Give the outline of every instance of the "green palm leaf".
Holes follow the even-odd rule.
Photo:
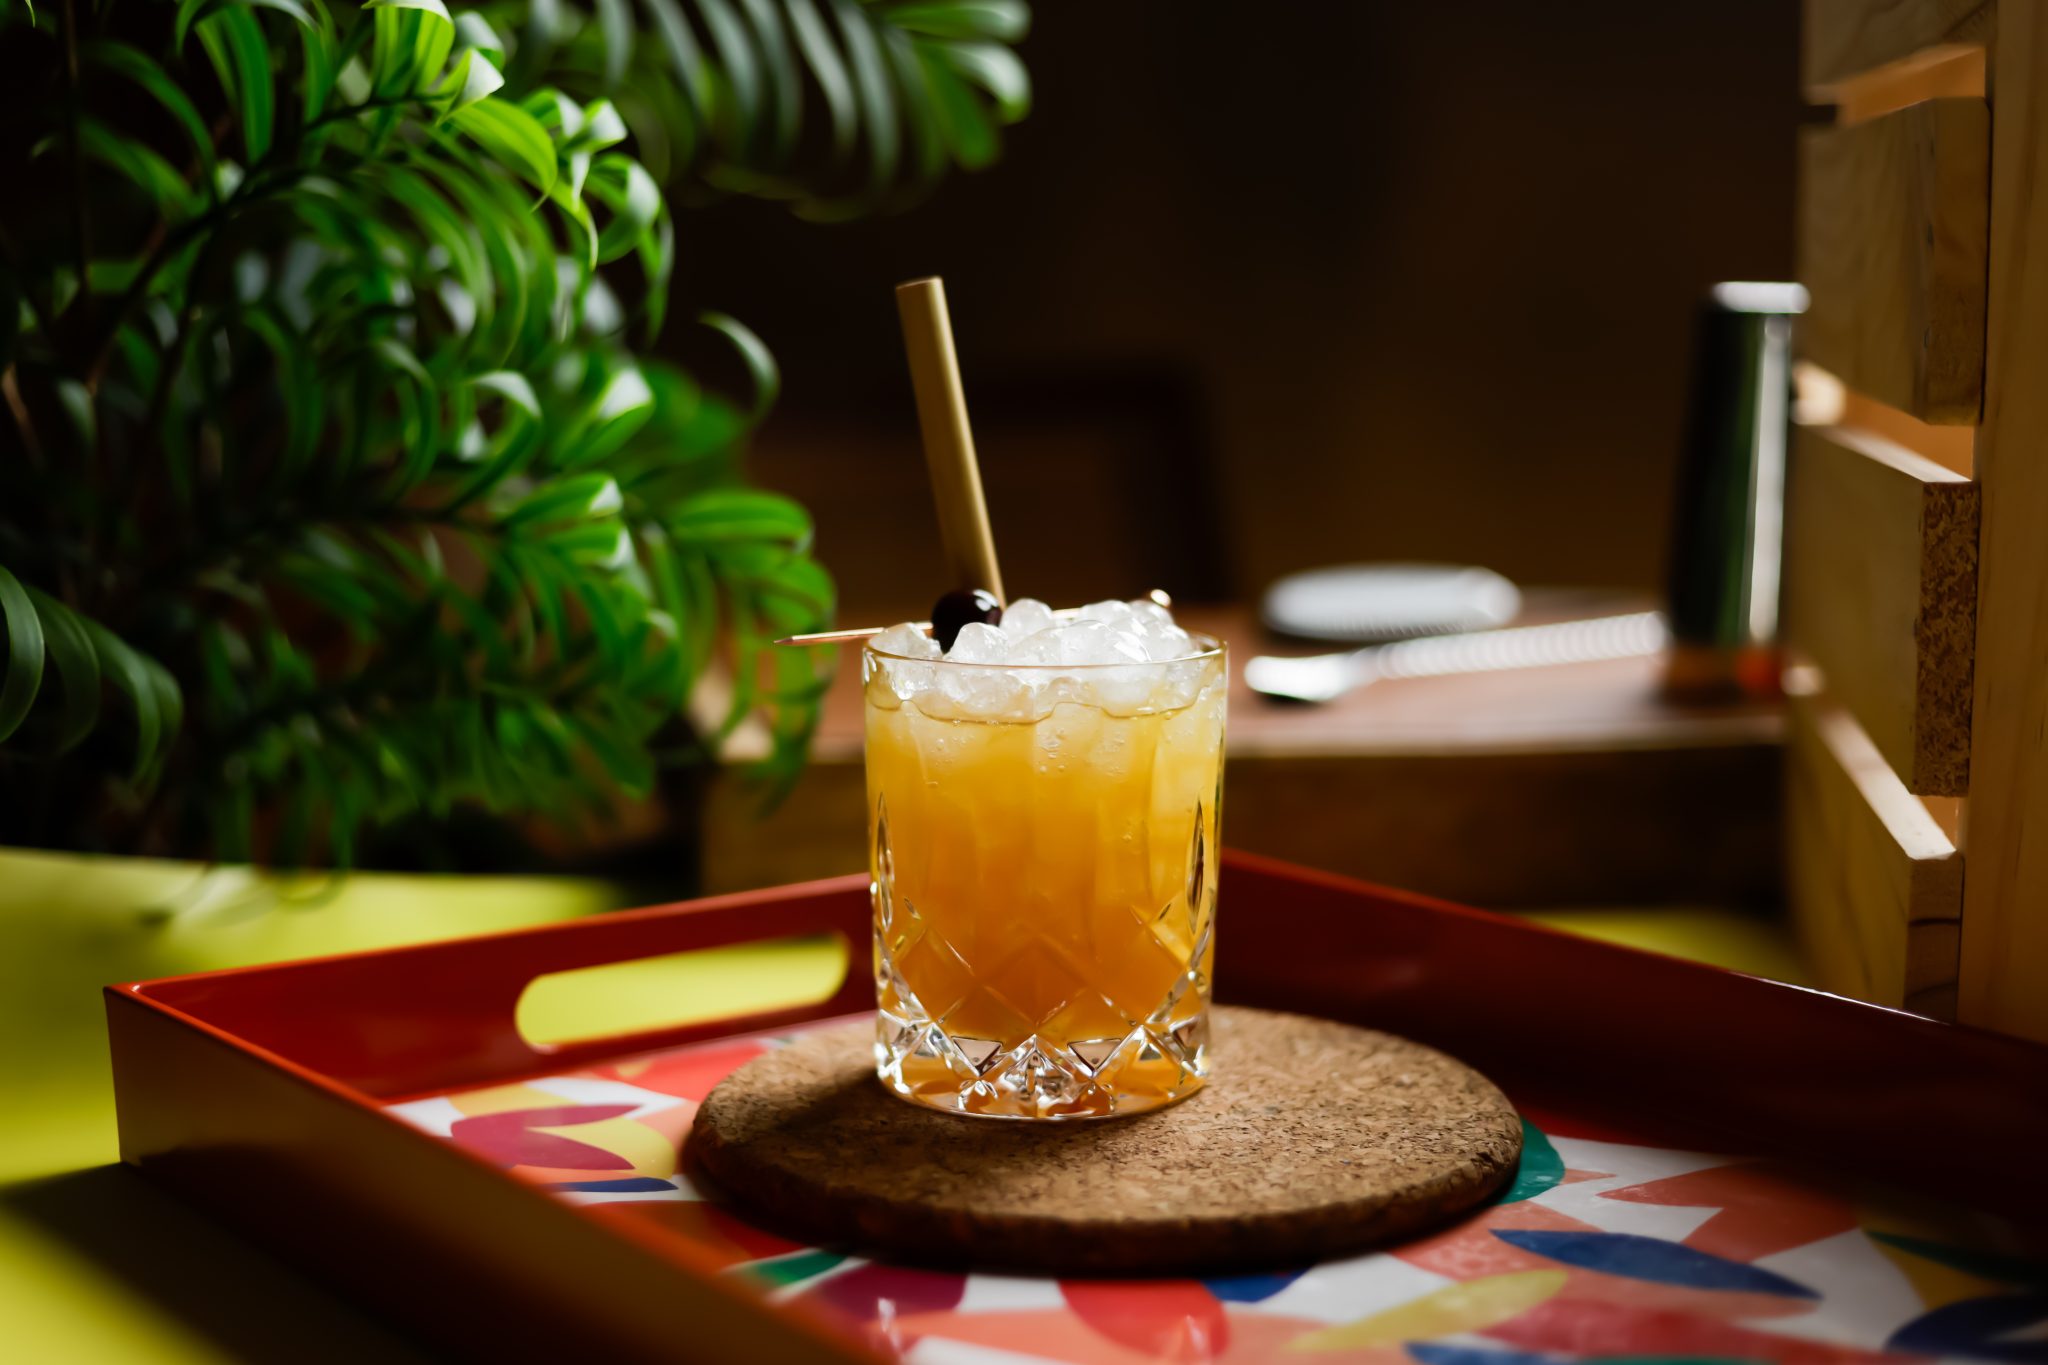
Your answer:
[[[448,120],[473,140],[491,156],[544,193],[554,186],[558,172],[557,156],[546,129],[522,108],[503,99],[489,97],[451,112]]]
[[[92,729],[99,715],[102,680],[108,681],[132,709],[136,733],[130,781],[147,786],[159,769],[165,748],[182,724],[182,692],[168,671],[106,629],[0,567],[0,618],[4,618],[7,649],[4,673],[0,673],[0,741],[16,738],[46,692],[46,663],[54,660],[64,698],[44,749],[60,753],[72,748]]]
[[[45,659],[45,637],[41,618],[22,584],[6,569],[0,566],[0,614],[4,614],[7,649],[5,674],[0,677],[0,740],[4,740],[19,727],[28,714],[41,685]]]

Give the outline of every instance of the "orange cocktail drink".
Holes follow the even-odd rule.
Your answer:
[[[900,1096],[946,1110],[999,1117],[1076,1118],[1140,1112],[1191,1094],[1207,1073],[1207,1013],[1214,945],[1226,668],[1222,647],[1173,629],[1147,653],[1125,647],[1115,663],[1087,662],[1105,649],[1103,634],[1065,626],[1002,649],[971,648],[938,658],[885,635],[865,653],[867,780],[874,893],[879,1075]]]

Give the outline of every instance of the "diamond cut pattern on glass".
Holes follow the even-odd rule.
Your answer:
[[[1043,927],[1010,914],[994,934],[973,903],[946,902],[935,916],[900,886],[891,812],[878,794],[873,816],[874,959],[879,1008],[875,1049],[878,1075],[896,1093],[938,1108],[996,1117],[1081,1118],[1140,1111],[1173,1101],[1198,1087],[1207,1073],[1209,975],[1215,904],[1212,810],[1197,800],[1180,855],[1152,872],[1149,905],[1143,875],[1119,893],[1111,883],[1094,888],[1124,900],[1078,936],[1073,917],[1051,916]]]
[[[871,890],[877,928],[884,935],[893,935],[895,927],[894,886],[895,878],[893,852],[890,841],[886,799],[878,797],[875,820],[873,857],[874,873]]]
[[[1091,1076],[1098,1072],[1103,1064],[1116,1050],[1123,1039],[1115,1037],[1071,1040],[1069,1050]]]
[[[995,1056],[1001,1049],[1001,1045],[997,1040],[978,1038],[962,1034],[953,1034],[953,1041],[978,1074],[986,1074]]]

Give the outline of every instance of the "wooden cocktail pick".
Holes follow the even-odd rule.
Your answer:
[[[797,646],[848,643],[867,639],[880,634],[889,627],[860,627],[782,637],[774,642],[779,645]],[[1147,593],[1147,600],[1170,610],[1173,604],[1170,595],[1162,589],[1154,588]],[[1074,619],[1080,608],[1055,609],[1053,616],[1063,620]],[[930,622],[912,622],[914,628],[930,632]]]
[[[984,497],[942,281],[935,276],[899,284],[896,291],[924,447],[945,550],[956,589],[985,589],[1001,603],[1006,601]]]

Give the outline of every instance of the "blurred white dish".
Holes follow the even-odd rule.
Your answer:
[[[1386,641],[1495,628],[1512,621],[1520,609],[1521,595],[1512,583],[1497,573],[1478,567],[1429,564],[1359,564],[1309,571],[1282,578],[1269,587],[1262,604],[1262,616],[1269,629],[1296,637],[1354,642]]]

